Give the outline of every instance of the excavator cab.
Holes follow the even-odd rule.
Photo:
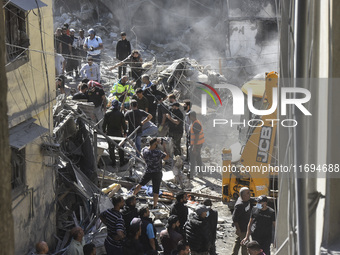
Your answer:
[[[242,86],[242,90],[245,97],[245,114],[241,116],[239,128],[239,142],[231,146],[229,150],[224,150],[222,158],[223,162],[223,169],[228,169],[228,171],[223,171],[222,178],[222,201],[227,202],[231,210],[239,195],[239,190],[243,187],[249,187],[252,197],[257,197],[261,195],[273,196],[272,190],[277,186],[277,176],[274,172],[272,167],[276,162],[277,157],[273,154],[278,150],[274,149],[277,124],[273,119],[277,119],[276,110],[272,113],[268,115],[257,116],[250,112],[248,108],[248,92],[251,87],[252,93],[252,100],[254,108],[261,110],[265,110],[271,107],[273,100],[273,88],[277,87],[278,80],[278,76],[276,72],[266,73],[265,78],[256,77]]]

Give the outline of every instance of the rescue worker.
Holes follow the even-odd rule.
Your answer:
[[[204,136],[203,129],[201,122],[197,120],[196,113],[194,110],[189,113],[189,117],[192,123],[190,127],[190,143],[191,147],[190,162],[190,174],[189,178],[193,177],[194,170],[196,166],[202,167],[201,150],[205,140]]]
[[[129,109],[130,107],[130,95],[131,97],[134,93],[134,91],[131,85],[128,84],[128,78],[127,76],[123,76],[118,82],[114,84],[112,89],[110,92],[114,95],[114,99],[118,100],[120,103],[121,105],[124,101],[124,105],[123,103],[125,109]]]

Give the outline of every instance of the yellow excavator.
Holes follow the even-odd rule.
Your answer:
[[[277,173],[272,169],[277,163],[277,150],[275,146],[275,141],[278,121],[272,121],[277,118],[277,110],[268,115],[255,116],[250,112],[247,106],[245,106],[245,114],[241,116],[241,121],[247,125],[239,127],[239,142],[231,146],[230,149],[223,149],[222,156],[223,167],[222,178],[222,200],[227,203],[231,210],[239,196],[239,190],[243,187],[249,187],[252,197],[257,197],[261,195],[266,195],[272,197],[276,197],[277,191]],[[271,108],[273,101],[273,88],[277,88],[278,80],[278,74],[275,72],[265,73],[265,79],[261,79],[255,78],[242,86],[242,91],[247,98],[248,96],[248,91],[251,87],[253,98],[253,106],[259,110],[265,110]]]

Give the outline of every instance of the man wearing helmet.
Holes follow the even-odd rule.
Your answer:
[[[101,49],[103,49],[103,44],[102,39],[98,36],[96,36],[95,30],[92,28],[88,30],[88,32],[89,36],[85,39],[84,46],[84,50],[87,50],[87,56],[92,56],[94,60],[94,62],[98,63],[98,65],[100,65],[100,61]]]

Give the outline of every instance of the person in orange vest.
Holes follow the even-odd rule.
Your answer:
[[[190,132],[190,144],[191,148],[190,161],[190,173],[189,178],[191,179],[196,168],[196,166],[202,167],[201,150],[202,147],[205,140],[204,137],[203,128],[201,123],[196,117],[196,112],[192,110],[189,114],[189,117],[191,121]]]

